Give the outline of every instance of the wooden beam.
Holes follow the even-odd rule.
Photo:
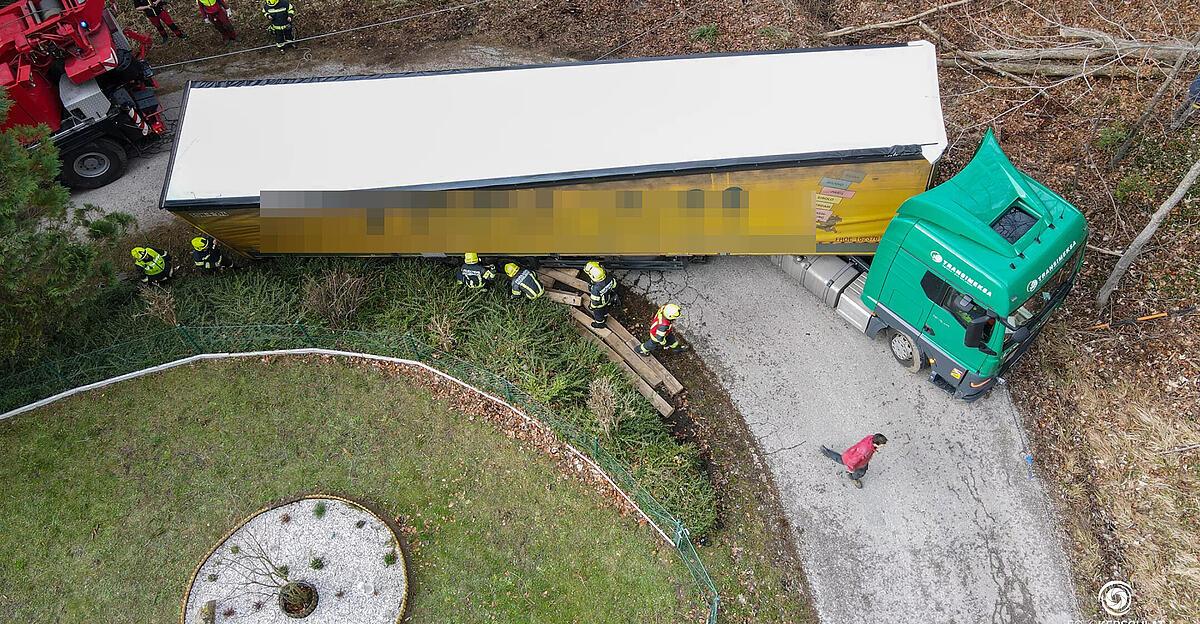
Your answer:
[[[585,281],[577,277],[577,272],[551,268],[543,268],[538,271],[551,277],[557,281],[565,285],[585,293],[590,292],[589,284]]]
[[[578,308],[572,307],[568,309],[572,317],[582,325],[593,333],[603,338],[611,334],[610,330],[603,328],[597,328],[591,327],[592,318],[587,314]]]
[[[629,377],[634,386],[656,409],[664,417],[672,415],[674,411],[674,407],[662,397],[633,370],[614,350],[585,328],[577,325],[575,328],[577,332],[597,346],[603,354]]]
[[[673,397],[683,390],[683,386],[661,363],[653,354],[649,357],[637,356],[642,358],[663,382],[664,389]],[[606,325],[612,332],[632,349],[636,349],[642,342],[638,340],[611,315],[606,319]]]
[[[544,296],[548,299],[554,302],[570,306],[578,306],[582,305],[582,298],[580,295],[558,290],[546,289]]]
[[[552,288],[555,283],[554,277],[541,273],[535,272],[537,278],[544,288]]]
[[[592,328],[590,324],[592,320],[590,316],[577,308],[572,307],[568,309],[574,319],[602,338],[605,343],[610,347],[648,384],[652,387],[662,384],[662,379],[650,364],[650,358],[645,358],[639,355],[622,339],[608,329],[599,328]]]

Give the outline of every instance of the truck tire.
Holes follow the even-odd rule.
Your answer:
[[[64,184],[73,189],[92,189],[104,186],[121,177],[125,171],[128,158],[126,151],[119,143],[107,138],[100,138],[64,154],[62,158],[62,171],[60,176]]]
[[[925,367],[925,359],[921,354],[915,341],[908,335],[889,327],[884,333],[891,352],[896,361],[912,373],[918,373]]]

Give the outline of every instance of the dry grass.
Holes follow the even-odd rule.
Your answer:
[[[450,316],[442,314],[432,316],[428,322],[427,329],[434,345],[438,348],[444,351],[451,351],[454,347],[457,341],[454,329],[454,322]]]
[[[333,328],[340,329],[349,326],[359,308],[367,299],[369,295],[365,278],[341,268],[323,270],[319,277],[305,279],[303,305],[305,311],[316,316]]]
[[[1146,618],[1189,621],[1200,609],[1200,528],[1200,448],[1188,446],[1200,443],[1200,426],[1195,411],[1186,414],[1169,408],[1157,389],[1124,377],[1105,383],[1091,370],[1091,358],[1082,357],[1064,330],[1054,332],[1040,351],[1038,367],[1052,387],[1053,400],[1025,407],[1032,414],[1036,452],[1048,480],[1061,486],[1059,493],[1065,506],[1066,528],[1075,543],[1074,556],[1083,606],[1094,609],[1094,594],[1104,582],[1116,578],[1130,581],[1134,590],[1134,611]]]
[[[605,437],[611,440],[614,432],[619,428],[620,418],[615,390],[610,377],[602,376],[592,380],[589,385],[589,393],[587,401],[587,405],[599,424],[601,431]]]
[[[176,301],[173,292],[157,285],[146,284],[139,287],[139,296],[145,305],[145,311],[137,315],[156,319],[170,327],[178,326]]]

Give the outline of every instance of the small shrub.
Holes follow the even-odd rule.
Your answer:
[[[236,611],[233,607],[228,607],[222,612],[222,616],[227,619],[231,618],[236,615]]]
[[[320,570],[324,568],[325,564],[323,559],[319,557],[313,557],[310,562],[310,568],[314,570]]]
[[[339,599],[343,598],[345,595],[345,591],[343,590],[339,590],[335,593],[335,597]]]
[[[207,581],[214,582],[218,579],[218,575],[210,573],[207,577]]]
[[[789,30],[774,26],[767,26],[757,31],[760,35],[775,44],[780,45],[786,44],[791,38],[792,34]]]
[[[280,565],[275,568],[276,574],[282,578],[287,579],[290,571],[288,565]]]
[[[160,286],[147,284],[139,286],[139,296],[145,307],[144,311],[136,315],[150,317],[158,320],[164,324],[173,327],[178,325],[177,310],[175,298],[171,291]]]
[[[691,33],[691,40],[694,42],[700,42],[711,43],[715,41],[719,31],[717,25],[713,24],[707,24],[695,27]]]
[[[1115,198],[1123,204],[1132,200],[1141,199],[1149,197],[1151,190],[1149,181],[1139,173],[1131,173],[1122,178],[1116,185],[1115,194]]]
[[[1114,150],[1124,142],[1128,135],[1128,130],[1124,123],[1119,122],[1115,124],[1101,129],[1097,141],[1097,145],[1102,149],[1108,151]]]
[[[448,351],[452,350],[456,342],[454,331],[454,324],[449,315],[434,315],[430,320],[427,327],[430,336],[435,346],[443,351]]]
[[[319,519],[323,518],[326,513],[327,509],[325,501],[320,501],[314,506],[313,513],[314,517]]]
[[[321,319],[332,328],[341,329],[349,326],[359,308],[369,296],[366,279],[342,268],[326,269],[318,278],[306,278],[304,285],[303,307],[305,311]]]
[[[397,554],[394,549],[390,550],[384,555],[383,560],[386,566],[391,566],[395,564],[397,560]]]
[[[280,521],[282,524],[286,524],[290,522],[291,518],[290,514],[285,513],[280,517]]]
[[[230,547],[230,553],[235,555],[240,553],[240,548],[239,546],[235,544]]]
[[[614,432],[618,429],[620,420],[617,402],[611,378],[604,376],[593,379],[589,385],[589,393],[587,401],[587,405],[596,419],[601,431],[605,438],[611,440]]]
[[[265,604],[261,601],[258,601],[254,602],[252,607],[254,611],[258,611],[261,610],[264,605]]]
[[[366,522],[365,520],[358,520],[355,524],[356,528],[362,528],[365,526]]]

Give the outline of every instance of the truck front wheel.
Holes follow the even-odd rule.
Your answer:
[[[64,154],[62,158],[62,167],[61,178],[65,185],[73,189],[92,189],[104,186],[121,177],[125,171],[128,157],[124,148],[115,141],[105,138],[100,138]]]
[[[918,347],[914,340],[909,336],[892,328],[888,328],[885,332],[885,336],[892,354],[896,361],[913,373],[919,373],[925,365],[925,360],[921,355]]]

